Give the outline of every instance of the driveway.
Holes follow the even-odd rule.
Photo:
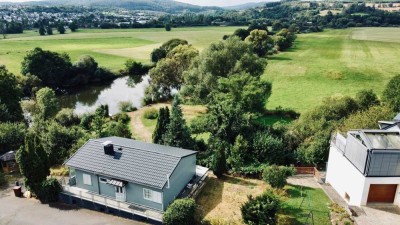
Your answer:
[[[359,225],[399,225],[400,223],[400,209],[396,206],[387,204],[383,204],[381,205],[374,205],[362,206],[361,209],[362,209],[360,215],[356,217],[354,217],[355,222]]]
[[[114,216],[98,212],[85,209],[78,209],[71,206],[59,203],[50,206],[47,204],[42,204],[35,199],[18,198],[14,196],[12,192],[0,193],[0,225],[65,225],[63,224],[73,225],[146,225],[146,223],[139,222]]]

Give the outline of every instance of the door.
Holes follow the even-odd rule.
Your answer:
[[[116,200],[119,201],[126,201],[126,192],[125,187],[115,187],[116,193]]]
[[[393,203],[396,193],[397,188],[397,184],[371,184],[369,190],[368,196],[367,203],[379,202],[382,203]]]

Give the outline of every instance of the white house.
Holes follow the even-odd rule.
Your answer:
[[[398,121],[385,122],[388,126],[385,125],[380,121],[381,130],[360,130],[348,131],[347,138],[337,133],[332,140],[329,154],[329,158],[327,166],[326,182],[330,184],[349,204],[359,206],[371,203],[385,203],[394,204],[400,206],[400,130],[398,126]]]

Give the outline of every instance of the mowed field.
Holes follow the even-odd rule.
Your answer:
[[[73,61],[76,61],[80,55],[87,54],[93,56],[100,66],[106,67],[114,71],[121,69],[127,58],[133,58],[139,61],[146,62],[150,62],[150,54],[152,50],[160,45],[164,42],[174,38],[180,38],[186,40],[200,50],[204,49],[211,43],[222,39],[223,35],[232,33],[237,27],[199,27],[195,28],[175,28],[170,32],[166,32],[165,29],[115,29],[111,30],[91,29],[82,29],[74,33],[68,33],[61,35],[54,31],[55,35],[49,36],[39,36],[36,31],[27,31],[23,34],[12,35],[8,35],[7,39],[0,39],[0,64],[6,65],[9,70],[15,74],[19,74],[22,60],[26,53],[36,47],[40,47],[46,50],[68,53]]]
[[[263,78],[272,82],[272,93],[266,108],[273,109],[279,106],[295,109],[300,112],[305,112],[321,102],[324,97],[339,95],[353,96],[362,89],[373,89],[380,96],[389,79],[400,72],[400,28],[357,28],[341,30],[327,30],[321,33],[303,34],[299,36],[293,48],[287,52],[271,57]]]

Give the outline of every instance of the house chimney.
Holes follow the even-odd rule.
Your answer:
[[[112,141],[106,141],[102,143],[104,147],[104,153],[107,155],[114,155],[114,147],[112,143]]]

